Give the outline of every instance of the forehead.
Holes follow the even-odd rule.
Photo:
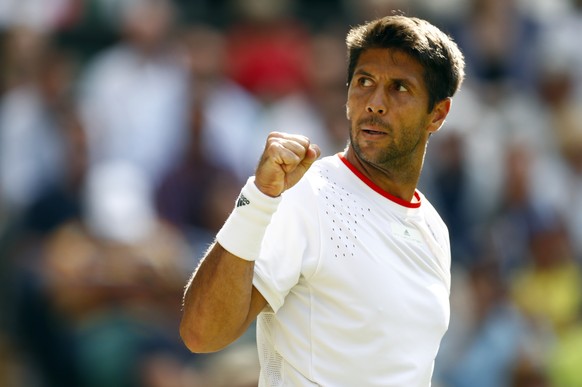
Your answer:
[[[371,48],[362,52],[359,58],[354,71],[355,73],[364,72],[379,77],[386,76],[390,78],[406,79],[413,81],[419,85],[423,84],[424,74],[424,69],[420,62],[413,57],[402,50],[386,48]]]

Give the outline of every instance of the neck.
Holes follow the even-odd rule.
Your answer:
[[[359,171],[382,189],[394,196],[408,202],[412,201],[414,197],[414,193],[416,189],[422,168],[423,158],[419,158],[396,162],[391,165],[380,165],[374,164],[363,159],[355,151],[350,144],[344,153],[347,160]],[[420,159],[420,163],[414,161]]]

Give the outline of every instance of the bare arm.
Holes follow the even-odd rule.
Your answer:
[[[265,299],[253,286],[254,261],[240,258],[223,248],[219,243],[215,243],[205,256],[191,278],[185,290],[183,313],[180,329],[181,336],[187,347],[194,352],[212,352],[222,349],[242,335],[267,303]],[[271,133],[267,140],[264,152],[258,165],[255,177],[255,184],[260,191],[268,196],[277,197],[285,190],[296,184],[319,155],[321,151],[315,146],[310,144],[308,139],[302,136],[289,135],[281,133]]]
[[[186,288],[184,299],[184,309],[180,329],[181,336],[189,349],[194,352],[212,352],[222,349],[242,335],[267,303],[263,297],[252,285],[254,262],[241,259],[225,250],[220,244],[215,243],[211,248],[191,278]]]

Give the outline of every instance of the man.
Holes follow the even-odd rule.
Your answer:
[[[401,16],[389,16],[352,29],[346,38],[349,53],[347,114],[350,124],[350,141],[344,153],[318,160],[320,149],[303,136],[271,133],[254,176],[245,185],[233,211],[189,283],[185,292],[181,337],[192,352],[208,352],[222,349],[242,334],[257,317],[257,339],[261,365],[260,386],[429,386],[437,350],[449,322],[450,252],[447,227],[424,196],[416,189],[429,136],[441,127],[450,109],[451,99],[464,78],[464,58],[455,44],[443,33],[425,21]]]

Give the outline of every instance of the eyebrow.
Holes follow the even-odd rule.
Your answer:
[[[355,71],[354,75],[363,75],[374,78],[373,74],[367,72],[363,70],[360,69]]]
[[[409,78],[391,78],[391,81],[394,82],[400,83],[407,86],[408,87],[415,88],[419,87],[415,84],[414,78],[415,80],[414,76]],[[371,78],[375,78],[376,77],[372,74],[364,70],[360,69],[359,69],[354,72],[354,76],[357,75],[361,75],[366,76]]]

